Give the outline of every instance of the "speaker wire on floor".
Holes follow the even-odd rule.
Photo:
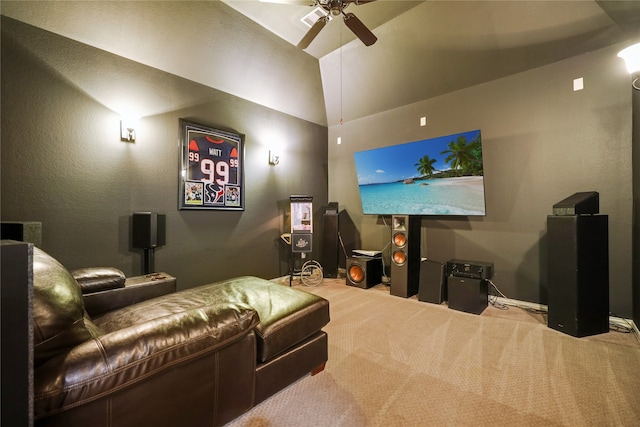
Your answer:
[[[623,321],[625,325],[620,324],[612,321],[609,322],[609,327],[610,331],[622,333],[630,333],[634,331],[632,324],[630,324],[628,320],[611,312],[609,314],[610,319],[612,317],[619,318],[622,323]]]
[[[488,279],[488,281],[492,288],[503,298],[510,302],[510,306],[511,305],[524,310],[531,313],[538,314],[546,314],[547,310],[537,309],[520,305],[506,296],[497,286],[492,280]],[[490,295],[489,301],[493,306],[502,310],[508,310],[509,306],[505,304],[498,302],[498,295]]]
[[[508,310],[510,305],[517,307],[531,313],[538,314],[547,314],[546,310],[527,307],[518,304],[514,301],[504,295],[495,284],[489,279],[488,282],[498,295],[492,294],[488,295],[489,302],[491,305],[501,310]],[[617,322],[609,320],[609,330],[613,332],[626,333],[630,333],[634,332],[633,325],[626,319],[610,312],[609,317],[614,317],[621,320]],[[498,302],[498,296],[500,296],[509,301],[509,305]]]

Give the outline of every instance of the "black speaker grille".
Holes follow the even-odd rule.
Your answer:
[[[132,223],[132,246],[135,248],[154,248],[166,244],[166,215],[149,212],[139,212],[133,214]]]

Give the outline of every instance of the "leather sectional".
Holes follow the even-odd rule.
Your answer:
[[[256,277],[240,277],[176,292],[174,281],[165,295],[155,296],[160,288],[130,289],[113,269],[87,269],[71,273],[56,260],[38,248],[34,248],[33,257],[34,398],[33,405],[36,426],[86,426],[215,426],[224,425],[262,401],[305,375],[321,371],[327,359],[327,335],[321,328],[329,322],[329,303],[321,297]],[[92,302],[85,307],[85,299]]]

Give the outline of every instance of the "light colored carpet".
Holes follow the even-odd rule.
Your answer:
[[[324,328],[329,337],[329,358],[325,370],[316,376],[307,376],[259,405],[227,426],[234,427],[347,426],[634,426],[640,425],[640,344],[634,335],[615,332],[582,338],[575,338],[548,328],[544,316],[512,307],[506,311],[489,306],[480,316],[449,309],[446,305],[438,305],[391,296],[387,287],[380,285],[367,290],[347,286],[342,279],[326,279],[317,288],[306,288],[294,279],[294,287],[323,296],[330,301],[331,322]]]

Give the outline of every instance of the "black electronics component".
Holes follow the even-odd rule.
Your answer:
[[[491,279],[493,276],[493,263],[489,262],[474,261],[454,259],[447,262],[447,275],[458,277],[462,277],[485,280]]]

